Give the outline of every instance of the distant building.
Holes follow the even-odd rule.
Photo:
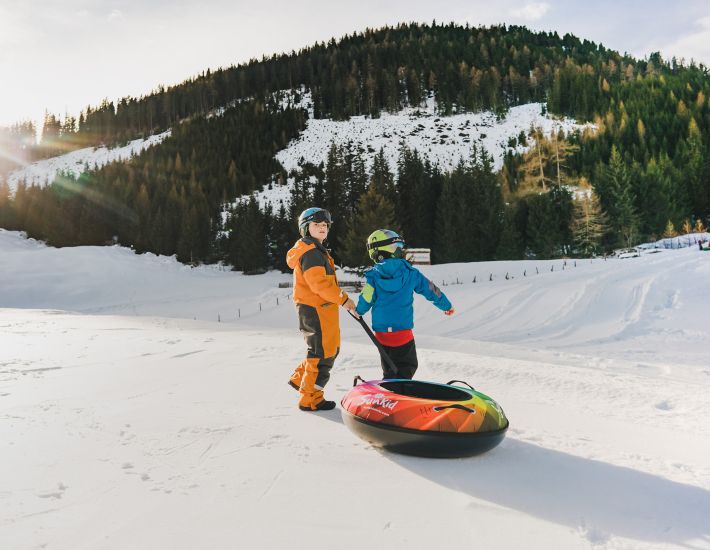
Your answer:
[[[431,249],[427,248],[407,248],[405,252],[405,256],[408,261],[413,265],[431,265]]]

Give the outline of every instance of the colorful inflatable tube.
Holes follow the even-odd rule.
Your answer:
[[[492,399],[464,382],[454,380],[445,384],[399,379],[366,382],[357,376],[353,387],[341,401],[343,421],[357,435],[375,446],[397,453],[429,457],[463,457],[476,455],[492,449],[502,441],[508,428],[509,423],[501,407]],[[467,386],[463,387],[453,383],[461,383]]]

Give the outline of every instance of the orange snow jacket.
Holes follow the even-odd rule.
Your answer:
[[[294,302],[316,307],[331,303],[342,305],[348,300],[348,295],[339,287],[335,273],[335,264],[327,249],[318,241],[308,236],[297,241],[287,254],[287,265],[294,270],[294,290],[293,294]]]

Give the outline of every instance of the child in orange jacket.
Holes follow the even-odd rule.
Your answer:
[[[340,338],[338,305],[351,311],[355,311],[355,304],[339,286],[335,274],[334,261],[323,244],[332,222],[329,211],[319,208],[308,208],[299,217],[299,231],[302,236],[287,253],[287,265],[294,270],[294,289],[293,296],[299,320],[299,326],[307,345],[307,356],[298,366],[292,375],[289,384],[300,391],[299,409],[306,411],[332,410],[336,402],[325,400],[323,390],[330,377],[330,371],[339,352]]]

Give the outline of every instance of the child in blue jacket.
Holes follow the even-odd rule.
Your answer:
[[[421,294],[447,315],[451,315],[455,312],[448,298],[427,278],[404,258],[403,250],[405,245],[404,241],[396,232],[389,230],[377,230],[368,237],[367,246],[371,258],[376,265],[365,273],[366,283],[360,295],[356,310],[358,314],[362,315],[372,308],[372,325],[375,336],[397,368],[397,373],[392,372],[382,357],[381,361],[384,379],[393,378],[412,379],[418,365],[413,332],[413,291]]]

